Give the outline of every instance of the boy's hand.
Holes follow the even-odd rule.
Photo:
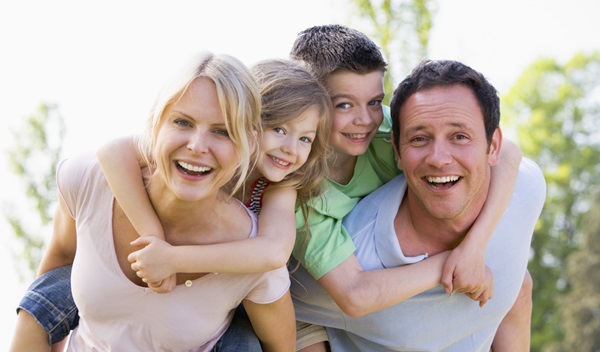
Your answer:
[[[479,306],[482,307],[490,300],[493,298],[494,289],[493,284],[493,275],[491,270],[486,265],[486,276],[485,283],[483,286],[483,291],[478,291],[470,293],[464,293],[469,297],[474,300],[479,301]]]
[[[476,253],[475,251],[463,248],[463,246],[459,246],[452,251],[449,256],[444,265],[441,282],[447,293],[457,292],[473,294],[482,293],[489,287],[490,283],[488,282],[487,271],[484,260],[484,253]]]
[[[172,246],[164,240],[154,236],[142,236],[131,242],[131,246],[142,248],[129,254],[128,260],[131,264],[131,267],[144,282],[148,283],[150,288],[156,292],[161,293],[165,293],[171,291],[176,285],[176,275],[171,269],[172,258],[168,253]]]

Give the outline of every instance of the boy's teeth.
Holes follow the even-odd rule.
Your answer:
[[[183,168],[190,171],[195,172],[206,172],[211,170],[211,168],[209,167],[202,167],[193,165],[180,161],[177,163]]]

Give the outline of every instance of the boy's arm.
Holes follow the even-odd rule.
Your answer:
[[[296,323],[294,310],[289,290],[278,300],[269,304],[258,304],[245,299],[243,303],[254,330],[261,343],[262,348],[265,352],[276,351],[295,351],[296,341]]]
[[[141,160],[142,159],[137,150],[134,137],[126,137],[114,140],[100,147],[97,152],[97,157],[108,184],[114,194],[115,198],[138,233],[142,236],[151,235],[164,239],[164,234],[162,226],[153,208],[146,192],[141,170],[145,166]]]
[[[504,139],[500,156],[500,161],[497,165],[492,167],[492,175],[487,200],[479,216],[460,245],[452,251],[444,267],[442,282],[447,292],[455,291],[477,295],[490,287],[485,283],[486,272],[484,258],[487,244],[504,213],[507,208],[513,193],[520,163],[522,158],[522,153],[519,147],[508,139]]]
[[[140,250],[129,255],[129,262],[135,262],[135,270],[139,271],[144,279],[150,282],[160,280],[174,272],[184,272],[188,273],[201,272],[251,273],[264,272],[280,268],[287,263],[294,244],[296,231],[295,222],[295,216],[296,190],[288,187],[268,186],[263,196],[263,203],[258,223],[258,236],[238,241],[204,245],[170,246],[162,241],[140,238],[132,243],[144,247]]]
[[[442,268],[449,254],[449,250],[428,258],[418,263],[396,267],[368,271],[364,271],[356,256],[353,254],[339,265],[318,280],[319,284],[325,289],[344,313],[352,317],[359,317],[388,307],[399,303],[415,295],[440,285]]]

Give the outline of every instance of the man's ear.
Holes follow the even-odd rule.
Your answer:
[[[493,134],[491,143],[489,147],[488,160],[488,164],[491,166],[498,165],[500,158],[500,153],[502,145],[502,137],[503,139],[501,128],[497,127]]]
[[[392,144],[395,156],[396,164],[397,168],[401,170],[402,170],[402,161],[400,155],[399,148],[394,137],[394,135],[392,132],[391,135]],[[398,138],[398,142],[399,144],[399,140]]]

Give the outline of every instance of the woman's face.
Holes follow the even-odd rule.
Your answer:
[[[167,186],[180,200],[195,201],[214,194],[233,177],[240,161],[225,125],[224,117],[220,108],[214,83],[210,79],[201,77],[194,80],[181,98],[170,110],[166,111],[158,132],[154,153],[157,164],[157,172],[161,174]]]

